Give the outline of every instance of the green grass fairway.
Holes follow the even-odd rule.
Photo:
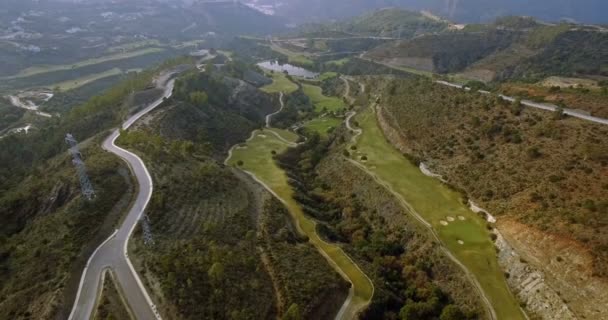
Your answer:
[[[281,72],[275,72],[271,73],[269,72],[265,74],[273,79],[273,83],[269,85],[262,87],[261,90],[268,93],[274,93],[283,92],[286,94],[292,93],[298,89],[298,86],[287,78],[285,74]]]
[[[350,58],[346,57],[348,58],[345,58],[337,60],[331,60],[326,62],[325,64],[329,65],[342,66],[350,61]]]
[[[328,97],[323,95],[321,87],[316,86],[307,84],[302,84],[303,90],[306,95],[310,98],[315,107],[315,112],[324,112],[324,110],[331,112],[336,111],[345,107],[345,105],[341,98],[333,97]]]
[[[270,46],[272,50],[276,51],[288,57],[288,62],[291,64],[308,67],[312,66],[314,64],[313,61],[303,54],[301,54],[291,51],[280,46],[276,44],[273,44]]]
[[[104,72],[93,74],[87,75],[83,77],[62,82],[48,86],[53,89],[58,87],[62,91],[66,91],[78,88],[85,85],[104,78],[112,76],[119,75],[123,73],[121,69],[117,68],[113,68]]]
[[[352,319],[357,312],[369,304],[373,295],[373,284],[351,259],[336,245],[324,242],[316,233],[315,222],[307,217],[300,206],[293,198],[293,192],[288,183],[286,173],[275,164],[272,158],[272,151],[280,153],[287,149],[287,144],[266,130],[254,133],[254,138],[247,142],[245,147],[235,149],[228,163],[235,166],[239,160],[245,163],[240,168],[253,174],[275,192],[278,197],[284,202],[296,222],[299,230],[308,237],[310,242],[322,253],[334,268],[353,283],[354,293],[350,306],[344,315],[344,319]],[[285,138],[293,140],[296,136],[283,130],[271,129]]]
[[[318,79],[319,81],[323,81],[329,79],[337,77],[339,75],[335,72],[325,72],[321,74]]]
[[[40,74],[57,71],[61,71],[73,69],[103,63],[108,61],[121,60],[135,57],[148,54],[160,52],[164,51],[166,49],[158,48],[148,48],[140,50],[104,56],[102,57],[85,60],[67,65],[59,65],[37,66],[32,67],[22,70],[18,74],[11,76],[0,78],[0,79],[7,80],[27,77]]]
[[[421,173],[418,167],[412,164],[387,142],[381,130],[377,125],[374,113],[370,109],[356,117],[364,132],[357,141],[357,152],[368,157],[368,161],[364,162],[365,167],[396,192],[407,202],[429,223],[436,232],[441,240],[460,262],[465,265],[477,279],[494,308],[499,319],[524,319],[517,301],[509,291],[503,274],[498,265],[496,253],[484,220],[470,210],[462,203],[460,195],[438,181]]]
[[[328,116],[321,118],[316,118],[306,123],[304,126],[305,129],[308,130],[319,133],[322,137],[326,137],[328,134],[328,130],[332,128],[336,128],[341,125],[343,119]]]

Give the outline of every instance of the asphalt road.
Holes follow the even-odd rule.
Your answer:
[[[570,116],[604,125],[608,125],[608,119],[601,118],[588,115],[580,112],[576,110],[572,109],[564,108],[563,113]],[[543,110],[554,112],[558,110],[558,106],[552,104],[546,103],[539,103],[524,99],[520,101],[522,105]],[[470,92],[470,88],[464,86],[459,84],[452,83],[445,81],[436,81],[436,83],[446,86],[465,90]],[[516,101],[516,98],[500,94],[499,93],[499,97],[510,102]],[[480,93],[485,94],[491,94],[490,92],[483,90],[479,90]]]
[[[136,319],[149,320],[161,318],[134,268],[129,260],[127,252],[127,245],[134,229],[143,214],[152,194],[153,188],[152,180],[143,161],[136,155],[115,145],[116,140],[120,134],[120,130],[115,130],[103,143],[102,147],[107,151],[115,154],[128,163],[139,185],[137,197],[119,229],[103,243],[96,250],[91,256],[83,272],[79,288],[72,311],[69,317],[70,320],[84,320],[92,318],[97,301],[103,285],[101,281],[103,272],[108,269],[112,270],[132,312]],[[156,80],[160,86],[165,88],[164,95],[139,112],[131,117],[123,124],[122,128],[127,129],[144,115],[160,105],[164,99],[172,95],[174,81],[169,79],[170,75],[164,75]]]

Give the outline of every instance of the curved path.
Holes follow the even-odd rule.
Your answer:
[[[104,141],[102,147],[106,150],[118,156],[128,164],[139,185],[137,197],[120,227],[103,243],[92,254],[83,272],[77,295],[69,319],[80,320],[90,319],[93,313],[103,286],[102,276],[107,269],[112,269],[128,304],[135,318],[145,320],[161,319],[156,307],[147,292],[142,282],[129,259],[127,249],[128,242],[151,197],[153,189],[152,179],[143,161],[136,155],[114,144],[121,131],[117,129]],[[143,116],[161,104],[164,100],[172,95],[174,81],[169,79],[170,75],[165,75],[157,80],[158,85],[165,87],[164,95],[136,114],[131,117],[122,125],[122,129],[127,129]]]

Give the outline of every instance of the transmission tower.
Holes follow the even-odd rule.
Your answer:
[[[142,226],[143,234],[144,244],[149,246],[154,244],[154,241],[152,233],[149,219],[147,215],[144,215],[140,221]]]
[[[78,147],[78,144],[76,140],[73,135],[68,133],[66,136],[65,140],[70,146],[69,151],[72,156],[73,160],[72,161],[76,168],[81,186],[83,196],[88,200],[92,200],[95,196],[95,192],[86,171],[86,167],[82,158],[82,155]]]

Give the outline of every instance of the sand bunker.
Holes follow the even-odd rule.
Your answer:
[[[465,217],[463,216],[458,216],[458,219],[462,221],[466,220],[465,219]]]
[[[268,137],[267,136],[263,134],[259,134],[258,137],[264,138]]]
[[[440,224],[444,226],[447,226],[448,224],[449,223],[443,220],[440,220]]]
[[[450,222],[456,221],[455,220],[453,217],[449,216],[448,215],[447,220]]]
[[[464,241],[460,240],[456,241],[459,243],[457,244],[463,245],[464,243]]]

